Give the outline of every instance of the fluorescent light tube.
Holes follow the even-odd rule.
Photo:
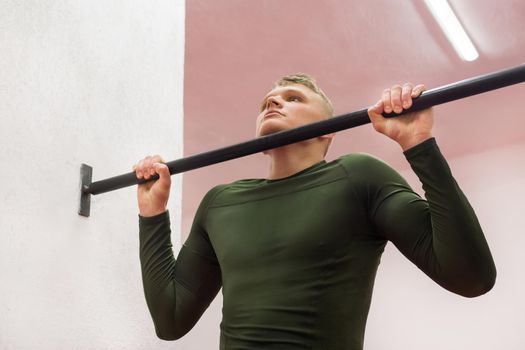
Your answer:
[[[446,0],[424,0],[427,6],[441,27],[448,39],[452,44],[459,56],[466,61],[472,61],[478,58],[479,54],[457,18]]]

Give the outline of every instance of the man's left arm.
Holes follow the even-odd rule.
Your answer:
[[[418,196],[399,174],[385,164],[376,164],[378,177],[376,184],[371,184],[371,219],[379,233],[394,243],[398,249],[436,282],[452,292],[468,297],[474,297],[485,293],[493,287],[496,275],[496,269],[487,243],[474,211],[452,175],[449,166],[441,153],[431,132],[433,121],[432,108],[393,118],[385,118],[381,115],[382,111],[399,113],[412,105],[412,98],[419,96],[424,89],[424,85],[418,85],[414,89],[410,83],[402,86],[397,85],[383,92],[381,100],[374,106],[369,109],[369,115],[375,129],[397,142],[401,147],[406,158],[423,185],[427,201]]]

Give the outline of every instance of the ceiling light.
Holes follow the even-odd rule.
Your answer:
[[[427,6],[441,27],[448,39],[450,41],[460,57],[466,61],[472,61],[478,58],[479,54],[457,18],[446,0],[424,0]]]

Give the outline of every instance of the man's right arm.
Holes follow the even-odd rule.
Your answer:
[[[166,340],[173,340],[178,339],[187,333],[192,328],[215,297],[221,286],[221,274],[219,266],[213,256],[208,256],[210,247],[206,250],[206,238],[198,236],[206,232],[199,232],[200,225],[196,219],[190,236],[180,251],[177,259],[174,258],[170,236],[170,226],[169,213],[167,212],[151,217],[139,217],[140,239],[140,256],[143,284],[146,301],[155,326],[156,333],[159,338]]]
[[[160,156],[145,158],[133,167],[138,178],[148,179],[155,174],[159,174],[159,179],[139,185],[137,195],[139,210],[140,256],[144,290],[147,303],[158,337],[167,340],[174,340],[180,338],[192,328],[209,305],[221,287],[221,273],[215,254],[203,225],[208,199],[214,191],[210,191],[204,198],[196,214],[190,235],[175,260],[172,248],[169,214],[166,208],[169,196],[171,181],[169,171]]]

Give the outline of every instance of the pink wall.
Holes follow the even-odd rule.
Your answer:
[[[338,115],[365,107],[376,101],[383,88],[402,81],[422,82],[430,88],[522,63],[525,51],[525,15],[525,2],[518,0],[499,2],[488,0],[450,0],[452,5],[480,53],[479,60],[468,63],[460,60],[421,1],[388,1],[374,0],[363,2],[336,0],[266,0],[262,2],[239,0],[220,1],[192,0],[187,2],[185,80],[185,156],[236,143],[253,137],[256,109],[261,98],[280,75],[302,71],[312,74],[331,98]],[[455,296],[443,290],[414,268],[391,247],[386,251],[379,274],[366,339],[367,349],[492,349],[496,348],[521,349],[525,341],[518,327],[524,324],[525,304],[517,296],[523,293],[524,279],[518,270],[519,247],[523,240],[520,230],[520,215],[524,205],[518,201],[525,188],[521,181],[524,168],[525,122],[521,101],[525,95],[524,84],[436,107],[434,134],[458,181],[478,214],[494,254],[499,273],[496,287],[488,295],[472,300]],[[213,186],[246,177],[265,177],[268,162],[263,154],[248,157],[185,173],[183,183],[182,234],[185,238],[201,197]],[[397,145],[376,132],[368,125],[339,133],[328,155],[328,160],[353,152],[368,152],[384,160],[402,173],[416,189],[420,186]],[[217,348],[221,301],[220,296],[194,330],[180,342],[182,348],[193,348],[202,341],[211,349]]]

